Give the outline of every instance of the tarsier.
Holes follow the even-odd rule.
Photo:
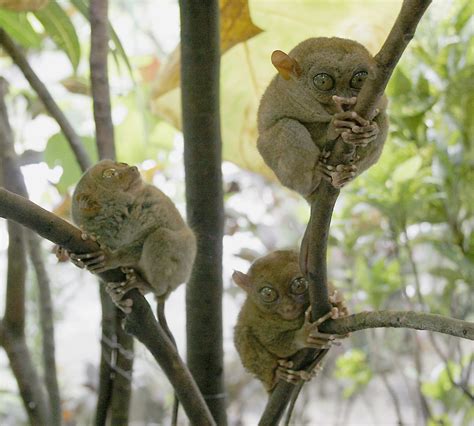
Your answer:
[[[152,291],[161,302],[180,284],[185,282],[190,275],[196,251],[196,241],[193,232],[187,225],[171,200],[157,188],[143,181],[137,167],[104,159],[86,171],[77,185],[72,198],[72,216],[75,223],[88,235],[97,239],[101,249],[95,253],[77,254],[70,254],[71,260],[77,265],[83,267],[94,273],[100,273],[120,266],[126,272],[127,280],[121,283],[108,283],[106,289],[116,304],[128,314],[131,310],[132,300],[123,298],[125,293],[133,288],[138,288],[143,292]]]
[[[279,72],[271,82],[262,98],[258,113],[258,124],[259,136],[257,144],[260,153],[267,164],[274,172],[282,184],[296,191],[309,200],[323,178],[337,188],[342,187],[376,162],[381,154],[388,130],[388,122],[386,114],[386,98],[382,97],[373,116],[366,120],[352,110],[365,80],[373,75],[374,59],[364,47],[355,41],[335,37],[331,38],[311,38],[299,44],[288,54],[278,50],[272,53],[272,62]],[[357,148],[356,156],[351,163],[332,166],[325,163],[331,152],[332,144],[340,135],[344,142]]]
[[[341,338],[346,336],[331,335],[319,332],[318,327],[327,318],[336,318],[347,315],[347,308],[340,294],[330,285],[330,301],[333,307],[329,313],[315,322],[310,322],[308,283],[299,269],[299,257],[297,251],[283,250],[273,252],[254,261],[247,274],[238,271],[234,272],[233,279],[247,294],[247,298],[239,314],[234,333],[234,342],[244,367],[262,382],[267,391],[271,392],[279,379],[295,383],[301,380],[309,380],[313,375],[304,371],[294,371],[292,363],[289,358],[302,348],[324,349],[330,347],[336,338]]]

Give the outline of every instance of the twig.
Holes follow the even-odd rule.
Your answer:
[[[114,130],[111,116],[110,93],[109,87],[107,59],[108,55],[108,44],[109,40],[108,33],[108,0],[91,0],[90,5],[91,42],[90,61],[90,71],[94,116],[96,127],[96,141],[100,159],[115,159]]]
[[[42,332],[43,350],[44,376],[46,387],[49,397],[49,402],[51,414],[51,424],[60,426],[62,417],[61,402],[56,365],[55,352],[54,321],[53,321],[54,315],[50,284],[50,280],[46,269],[41,251],[41,241],[32,231],[28,230],[27,233],[30,257],[36,274],[39,292],[39,299],[40,323]]]
[[[192,424],[207,425],[215,425],[213,419],[195,382],[188,369],[181,359],[168,338],[156,321],[151,309],[143,296],[135,289],[126,294],[133,302],[134,307],[126,319],[126,328],[130,331],[148,348],[160,365],[174,387],[183,406]],[[82,233],[79,229],[50,212],[22,197],[0,188],[0,217],[13,220],[31,229],[43,237],[63,247],[68,251],[79,254],[97,251],[99,247],[97,243],[89,239],[84,241],[81,237]],[[118,268],[99,274],[100,279],[105,282],[118,282],[126,280],[124,275]]]
[[[26,246],[24,228],[19,224],[9,220],[8,225],[9,242],[8,253],[7,287],[5,313],[2,323],[2,343],[8,357],[10,365],[18,385],[25,408],[31,424],[48,424],[50,420],[47,407],[46,397],[40,379],[33,363],[27,346],[25,332],[25,286],[27,265],[26,260]],[[13,148],[13,137],[9,123],[4,97],[6,92],[6,81],[0,78],[0,173],[2,177],[3,184],[14,191],[27,193],[19,169],[15,164],[16,157]]]
[[[91,161],[87,153],[84,148],[81,140],[74,130],[69,121],[58,106],[45,86],[32,69],[24,55],[20,49],[3,29],[0,27],[0,43],[15,63],[20,69],[32,87],[36,92],[47,110],[57,122],[61,129],[77,159],[80,166],[83,171],[90,167]]]

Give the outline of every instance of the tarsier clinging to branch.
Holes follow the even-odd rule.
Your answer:
[[[333,306],[331,312],[314,322],[310,322],[308,283],[300,271],[298,253],[290,250],[282,250],[273,252],[255,261],[246,274],[238,271],[234,272],[233,279],[247,294],[247,298],[239,314],[234,335],[234,342],[244,367],[261,381],[268,392],[271,392],[279,379],[295,383],[301,380],[309,380],[313,375],[304,371],[294,371],[292,362],[288,359],[302,348],[324,349],[330,347],[334,340],[345,336],[331,335],[319,332],[318,327],[327,318],[336,318],[347,315],[347,308],[340,294],[330,285],[330,301]]]
[[[377,161],[381,153],[388,129],[386,110],[387,101],[384,96],[379,103],[374,116],[366,120],[352,110],[365,80],[373,75],[374,60],[365,47],[354,41],[335,37],[331,38],[311,38],[297,45],[288,55],[278,50],[272,53],[272,62],[279,72],[271,82],[262,98],[258,113],[258,125],[259,135],[257,146],[264,160],[275,173],[282,184],[298,192],[308,200],[323,179],[330,181],[334,187],[340,188]],[[332,144],[340,134],[344,142],[357,148],[356,156],[350,164],[331,166],[326,163]]]
[[[84,267],[96,274],[119,267],[123,267],[128,279],[123,283],[107,283],[107,290],[116,304],[126,312],[130,312],[132,299],[123,299],[124,294],[132,288],[139,288],[142,292],[151,291],[162,301],[180,284],[185,282],[190,275],[196,251],[196,241],[192,230],[188,227],[173,203],[167,196],[154,186],[144,183],[137,167],[104,159],[86,171],[77,185],[72,199],[72,216],[75,223],[82,228],[85,233],[97,239],[102,249],[94,253],[80,254],[70,254],[71,259],[76,265]]]

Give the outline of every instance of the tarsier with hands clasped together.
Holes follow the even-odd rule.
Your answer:
[[[75,223],[85,232],[84,237],[96,238],[101,248],[96,253],[70,254],[70,258],[77,266],[84,267],[95,274],[119,267],[126,273],[127,281],[120,283],[108,283],[106,288],[114,301],[124,312],[130,313],[132,300],[122,298],[127,291],[137,288],[143,292],[152,291],[161,302],[180,284],[185,282],[190,275],[196,251],[196,240],[192,231],[187,225],[171,200],[157,188],[143,181],[137,167],[104,159],[86,171],[77,185],[72,200],[72,216]]]
[[[262,98],[258,113],[258,125],[259,135],[257,146],[265,162],[275,173],[282,184],[296,191],[309,200],[323,178],[337,188],[342,187],[377,161],[381,154],[388,130],[386,111],[387,100],[383,96],[373,116],[367,120],[352,110],[357,101],[357,96],[366,79],[372,77],[374,60],[365,47],[355,41],[339,38],[322,38],[310,38],[299,44],[288,54],[278,50],[272,53],[272,62],[279,72],[271,82]],[[357,150],[352,163],[333,166],[327,164],[332,144],[340,135],[345,143],[353,145]]]
[[[280,379],[295,383],[301,380],[309,380],[313,375],[305,371],[294,371],[292,363],[289,358],[302,348],[324,349],[329,348],[336,338],[347,337],[322,333],[318,330],[318,326],[329,317],[333,319],[347,315],[347,308],[340,294],[331,285],[329,290],[332,309],[328,314],[314,322],[310,322],[308,283],[299,269],[299,257],[297,252],[288,250],[279,250],[271,253],[254,261],[247,274],[236,270],[233,275],[233,279],[247,294],[247,298],[239,314],[234,335],[234,342],[244,367],[261,381],[269,393]]]

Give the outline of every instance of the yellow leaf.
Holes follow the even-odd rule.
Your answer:
[[[253,24],[250,15],[248,0],[220,0],[220,34],[221,52],[222,54],[237,44],[247,40],[263,31]],[[166,93],[179,86],[180,82],[180,45],[178,45],[170,55],[167,62],[160,71],[154,85],[153,98],[156,98]]]
[[[251,21],[264,30],[262,33],[236,45],[222,56],[221,65],[221,122],[223,145],[223,158],[243,168],[263,175],[272,179],[276,179],[273,173],[264,163],[256,148],[257,135],[257,112],[260,99],[265,89],[276,72],[270,61],[271,53],[278,49],[287,52],[300,42],[310,37],[329,36],[337,36],[356,40],[362,43],[374,54],[379,50],[386,38],[394,22],[402,4],[402,0],[330,0],[282,0],[278,1],[258,0],[249,0]],[[175,79],[175,89],[155,93],[152,103],[152,112],[181,130],[180,90]],[[175,71],[179,76],[179,60]]]
[[[39,10],[48,4],[49,0],[0,0],[0,8],[4,8],[13,11],[18,12],[31,11],[35,11]]]

